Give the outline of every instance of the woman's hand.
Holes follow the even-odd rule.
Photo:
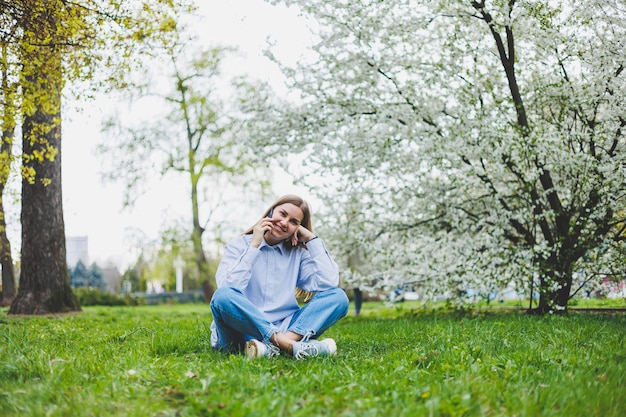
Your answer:
[[[253,236],[250,245],[258,248],[263,241],[265,233],[266,233],[271,229],[273,224],[278,220],[267,217],[260,219],[257,223],[253,228]]]
[[[297,231],[293,234],[292,239],[292,246],[297,246],[298,242],[305,242],[305,243],[309,241],[315,237],[315,234],[307,229],[301,225],[300,224]]]

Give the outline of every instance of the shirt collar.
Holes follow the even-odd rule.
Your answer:
[[[277,244],[272,246],[270,245],[263,239],[263,241],[261,247],[267,246],[269,250],[277,250],[282,254],[286,253],[285,252],[284,241],[281,241],[281,242]]]

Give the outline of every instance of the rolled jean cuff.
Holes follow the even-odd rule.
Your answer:
[[[301,341],[305,342],[312,338],[316,335],[316,331],[311,329],[307,329],[296,326],[295,326],[288,328],[287,331],[295,333],[301,335],[302,337]]]
[[[272,340],[271,342],[271,337],[280,330],[275,326],[272,324],[269,329],[263,336],[263,342],[267,344],[273,344]]]
[[[307,342],[317,334],[314,330],[301,330],[297,328],[295,330],[291,330],[298,334],[302,335],[302,337],[301,341],[303,342]]]

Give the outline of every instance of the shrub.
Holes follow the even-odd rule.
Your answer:
[[[137,300],[129,295],[121,296],[113,294],[98,289],[74,288],[74,293],[77,297],[81,306],[130,306],[139,304]]]

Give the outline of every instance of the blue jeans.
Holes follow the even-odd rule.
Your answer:
[[[273,334],[279,331],[276,325],[268,321],[258,309],[237,289],[230,287],[222,287],[215,291],[210,304],[218,339],[218,349],[240,351],[247,340],[254,339],[260,340],[266,343],[271,343],[270,339]],[[314,337],[318,337],[341,318],[347,314],[349,302],[345,292],[337,287],[325,291],[317,292],[310,301],[294,313],[286,330],[302,335],[304,340]]]

